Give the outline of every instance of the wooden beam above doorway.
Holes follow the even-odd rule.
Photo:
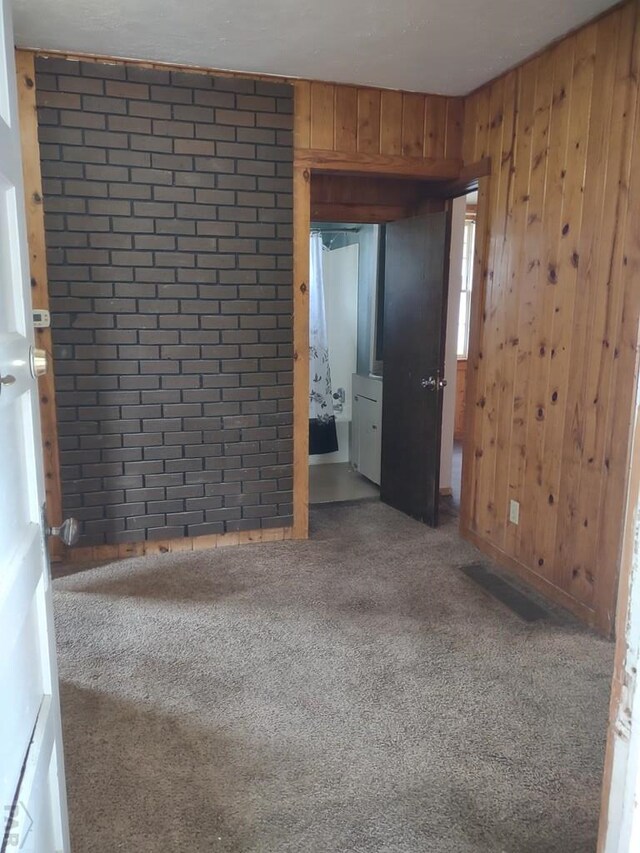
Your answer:
[[[295,162],[297,166],[310,169],[319,173],[357,175],[375,174],[380,177],[393,177],[407,179],[427,179],[435,181],[446,181],[458,179],[462,168],[462,161],[454,158],[432,159],[380,154],[354,153],[317,149],[295,149]]]

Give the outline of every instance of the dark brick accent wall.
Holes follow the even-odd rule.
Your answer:
[[[131,67],[39,58],[36,76],[64,510],[82,520],[85,544],[187,536],[292,524],[292,88],[284,85]]]

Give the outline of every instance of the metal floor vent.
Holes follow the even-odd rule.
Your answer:
[[[460,567],[461,571],[488,593],[506,606],[522,619],[527,622],[533,622],[548,618],[549,613],[526,595],[499,576],[493,573],[480,563],[471,563]]]

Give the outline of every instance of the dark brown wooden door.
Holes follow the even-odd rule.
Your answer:
[[[434,527],[438,522],[439,481],[444,353],[444,341],[448,272],[449,225],[447,213],[433,213],[391,223],[386,226],[384,292],[383,388],[381,500],[399,510]]]

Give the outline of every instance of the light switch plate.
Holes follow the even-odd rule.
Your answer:
[[[514,500],[510,500],[510,505],[509,518],[510,522],[516,525],[520,524],[519,523],[519,515],[520,505],[518,501]]]

